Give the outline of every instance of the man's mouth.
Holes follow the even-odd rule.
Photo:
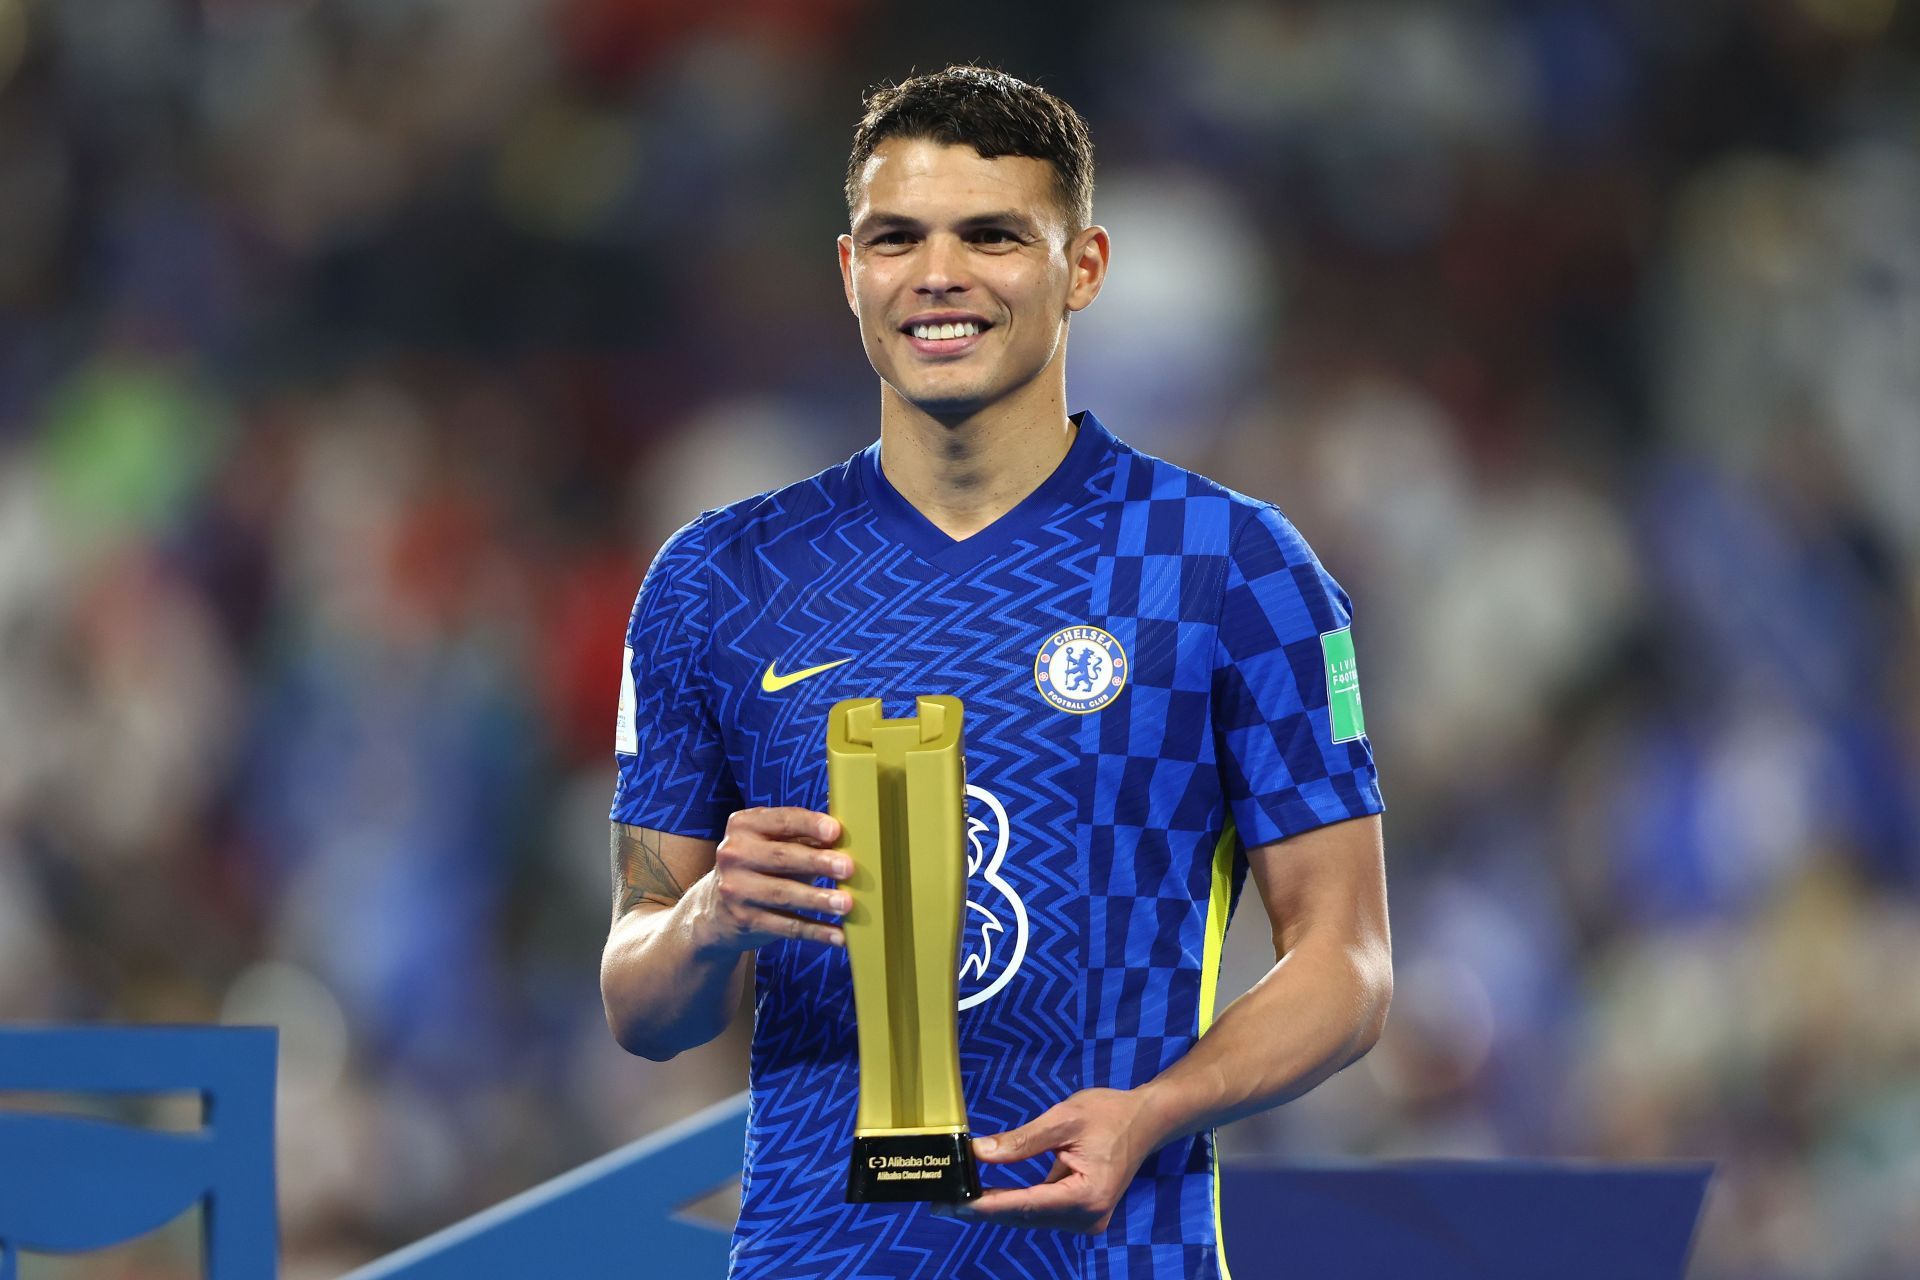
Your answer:
[[[970,319],[964,320],[910,324],[902,328],[913,348],[923,354],[933,356],[960,354],[975,347],[992,325],[982,321]]]

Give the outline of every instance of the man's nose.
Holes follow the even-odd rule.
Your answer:
[[[926,240],[922,257],[922,275],[917,290],[922,293],[944,293],[964,290],[968,285],[964,256],[965,247],[957,236],[936,233]]]

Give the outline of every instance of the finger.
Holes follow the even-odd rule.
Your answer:
[[[736,826],[756,834],[776,839],[790,839],[827,844],[840,837],[840,824],[829,815],[797,807],[764,807],[737,811],[729,819],[729,830]]]
[[[1056,1106],[1025,1125],[999,1134],[983,1136],[974,1140],[974,1152],[977,1158],[996,1163],[1004,1163],[1024,1159],[1053,1149],[1071,1134],[1071,1125]]]
[[[988,1190],[966,1206],[970,1213],[981,1218],[1011,1222],[1017,1225],[1067,1230],[1085,1230],[1098,1219],[1096,1208],[1082,1200],[1080,1188],[1071,1188],[1055,1181],[1022,1188],[997,1188]]]
[[[836,947],[844,946],[844,932],[836,925],[768,911],[756,911],[748,923],[748,929],[755,938],[755,945],[784,939],[813,941]]]
[[[823,878],[843,881],[851,877],[854,868],[851,856],[843,852],[789,841],[774,841],[750,832],[731,832],[717,852],[716,865],[729,875],[747,871],[800,880]]]
[[[844,915],[851,907],[851,897],[845,890],[824,888],[793,880],[757,873],[742,873],[730,881],[730,896],[747,905],[781,913],[803,911],[835,916]]]
[[[790,842],[768,842],[757,847],[751,847],[739,864],[768,874],[800,879],[827,878],[843,882],[853,874],[853,862],[848,854]]]

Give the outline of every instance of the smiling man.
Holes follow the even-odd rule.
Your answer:
[[[1379,790],[1361,713],[1348,598],[1279,509],[1133,448],[1089,412],[1066,413],[1063,372],[1071,316],[1096,301],[1109,266],[1109,234],[1092,222],[1092,155],[1084,121],[1060,99],[1000,72],[959,66],[874,92],[856,132],[846,183],[851,232],[837,241],[842,284],[881,390],[879,440],[840,465],[773,493],[703,513],[672,536],[645,577],[629,625],[616,743],[613,919],[601,973],[609,1026],[629,1050],[660,1060],[717,1036],[755,981],[751,1119],[731,1274],[737,1277],[1222,1277],[1213,1127],[1300,1095],[1364,1054],[1381,1033],[1392,988]],[[960,968],[960,1062],[986,1193],[962,1212],[843,1202],[858,1080],[852,993],[841,928],[851,868],[826,809],[825,720],[836,700],[881,695],[897,717],[922,693],[957,694],[967,706],[969,890]],[[1221,938],[1248,874],[1273,925],[1274,969],[1214,1017]]]

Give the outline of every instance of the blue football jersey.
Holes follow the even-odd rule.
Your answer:
[[[1129,446],[1084,412],[1066,457],[1036,490],[985,530],[956,541],[924,517],[884,479],[877,443],[801,483],[701,514],[669,539],[643,581],[629,627],[617,737],[614,821],[716,840],[737,808],[788,805],[827,810],[826,712],[842,698],[881,696],[888,717],[911,716],[917,694],[956,694],[964,704],[970,853],[958,1016],[962,1074],[972,1133],[1010,1130],[1085,1087],[1137,1087],[1183,1056],[1211,1021],[1221,943],[1246,870],[1244,849],[1383,808],[1370,748],[1361,728],[1346,596],[1279,509]],[[782,942],[759,949],[743,1206],[733,1241],[732,1275],[783,1280],[1222,1277],[1212,1134],[1176,1140],[1146,1160],[1104,1234],[1087,1236],[933,1217],[924,1206],[843,1203],[858,1084],[854,1005],[845,953],[816,943]],[[980,1169],[985,1186],[1028,1185],[1045,1177],[1051,1157]]]

